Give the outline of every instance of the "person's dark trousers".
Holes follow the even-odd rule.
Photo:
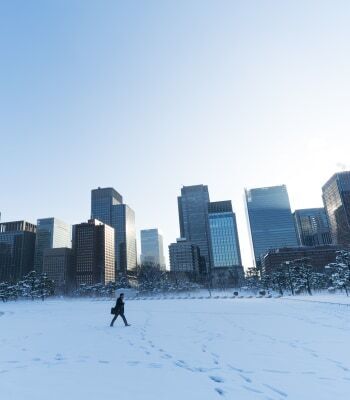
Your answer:
[[[119,315],[121,316],[124,322],[125,326],[129,325],[128,324],[124,314],[122,313],[117,313],[119,314],[115,314],[115,315],[111,322],[110,326],[114,326],[113,325]]]

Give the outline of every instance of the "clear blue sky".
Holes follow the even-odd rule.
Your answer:
[[[243,202],[243,188],[286,183],[288,187],[293,209],[321,205],[321,186],[336,169],[349,168],[350,120],[350,1],[211,0],[156,1],[12,0],[0,2],[0,135],[1,141],[0,204],[3,220],[26,219],[33,222],[40,217],[55,216],[74,224],[88,219],[90,211],[90,189],[99,186],[113,186],[124,195],[125,201],[135,209],[138,229],[158,226],[164,231],[166,245],[179,235],[176,198],[182,185],[208,183],[212,200],[232,199],[238,218],[238,226],[245,266],[250,266],[251,258]]]

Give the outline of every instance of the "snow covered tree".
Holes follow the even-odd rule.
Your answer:
[[[167,277],[166,272],[161,269],[157,266],[146,264],[145,265],[141,265],[137,267],[136,271],[136,275],[138,288],[140,292],[146,292],[153,293],[161,291],[166,290],[169,285],[167,281]]]
[[[2,300],[4,302],[8,301],[9,295],[8,289],[9,285],[6,283],[5,282],[1,282],[0,285],[0,300]]]
[[[249,289],[256,291],[261,287],[260,274],[260,273],[258,269],[254,267],[249,267],[246,273],[245,280],[245,286]]]
[[[31,298],[33,300],[36,298],[40,298],[45,301],[45,298],[54,294],[54,282],[47,277],[46,274],[40,274],[35,271],[31,271],[22,280],[18,282],[17,287],[18,285],[18,291],[21,297],[27,298]]]
[[[293,293],[299,294],[306,290],[309,295],[312,295],[312,279],[313,273],[312,266],[308,258],[300,258],[302,259],[297,259],[289,262],[288,266],[289,268],[289,278],[291,281],[293,289]]]
[[[283,296],[284,292],[288,286],[288,281],[286,268],[282,265],[281,265],[275,269],[271,274],[271,279],[272,289],[278,291],[281,296]]]
[[[336,255],[336,262],[328,264],[325,268],[329,275],[332,283],[332,287],[336,289],[344,290],[347,296],[349,296],[350,282],[350,252],[344,251],[338,251]]]

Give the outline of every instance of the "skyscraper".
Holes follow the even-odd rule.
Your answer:
[[[137,263],[136,233],[135,224],[135,212],[127,205],[123,204],[123,198],[114,188],[98,188],[91,191],[91,219],[95,218],[104,223],[114,228],[115,232],[115,269],[116,277],[118,272],[125,272],[136,267]]]
[[[36,230],[36,225],[23,221],[13,221],[15,222],[0,223],[0,281],[17,281],[29,272],[33,270],[34,266],[34,258]]]
[[[78,285],[83,284],[94,284],[99,283],[106,284],[115,281],[115,274],[114,229],[108,225],[101,222],[95,219],[92,219],[85,223],[78,224],[73,226],[73,249],[75,257],[75,265],[76,281]]]
[[[124,273],[137,267],[137,250],[136,239],[135,216],[134,212],[127,204],[121,204],[113,207],[112,218],[112,225],[116,231],[116,236],[115,243],[116,247],[115,251],[116,257],[116,272],[120,273]]]
[[[142,264],[150,264],[158,266],[162,269],[165,269],[165,261],[163,249],[163,238],[158,229],[157,228],[153,229],[141,230],[141,260]]]
[[[254,255],[254,260],[257,267],[261,267],[261,257],[265,255],[268,250],[277,248],[298,246],[298,244],[286,185],[281,186],[267,187],[262,188],[246,189],[245,194],[246,207],[248,223],[252,248]]]
[[[99,188],[91,190],[91,219],[97,219],[106,224],[111,225],[113,210],[113,206],[123,203],[123,199],[121,195],[113,188]]]
[[[199,247],[184,238],[179,238],[176,243],[170,243],[169,247],[170,271],[175,272],[183,272],[198,273],[200,266],[200,252]]]
[[[350,171],[345,171],[334,174],[325,184],[322,189],[324,206],[328,217],[332,238],[334,244],[349,246],[350,244]]]
[[[201,264],[200,268],[201,272],[207,272],[210,268],[209,234],[208,219],[208,210],[209,196],[208,187],[203,185],[197,185],[193,186],[184,186],[181,190],[181,196],[178,197],[178,207],[179,215],[180,233],[181,237],[186,239],[193,244],[199,247],[201,260]]]
[[[231,201],[220,201],[218,202],[212,202],[208,204],[208,212],[210,233],[212,269],[219,268],[232,268],[236,266],[242,266],[241,256],[238,235],[235,212],[233,213]]]
[[[300,246],[320,246],[327,245],[332,243],[331,235],[326,213],[324,208],[311,208],[305,209],[295,210],[294,214],[294,218],[298,242]]]
[[[65,247],[70,248],[71,246],[71,226],[60,220],[56,218],[47,218],[43,219],[38,219],[37,222],[36,239],[35,252],[34,267],[37,272],[42,272],[43,268],[43,254],[46,249],[59,248]]]
[[[49,279],[53,280],[55,284],[55,290],[56,294],[68,294],[76,288],[75,278],[76,280],[73,252],[71,248],[61,247],[59,248],[49,248],[44,250],[43,257],[43,271]]]

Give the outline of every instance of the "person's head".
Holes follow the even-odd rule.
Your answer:
[[[124,299],[124,293],[121,293],[120,296],[121,299]]]

